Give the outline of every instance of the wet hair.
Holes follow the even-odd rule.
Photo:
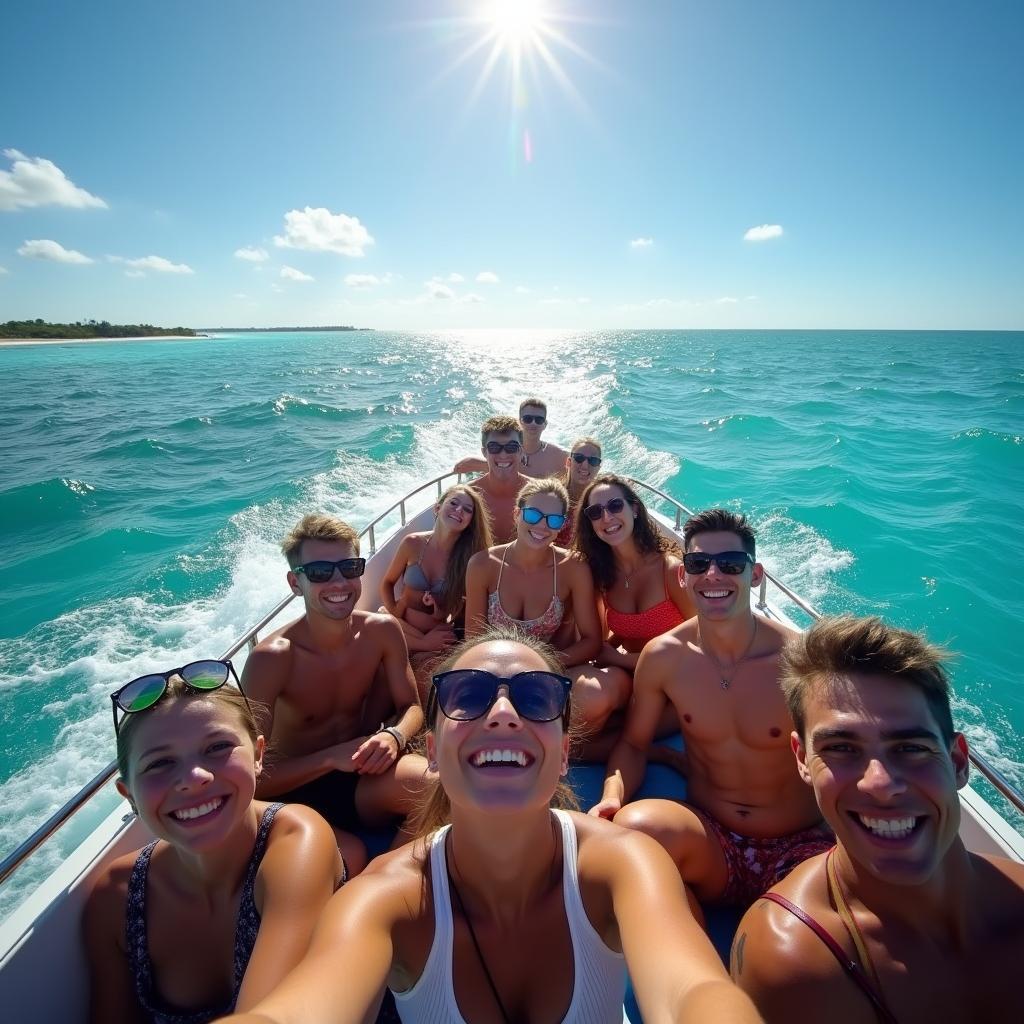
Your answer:
[[[339,518],[326,514],[317,513],[304,516],[289,532],[282,541],[281,549],[292,569],[302,563],[301,549],[304,541],[308,540],[347,543],[352,545],[356,555],[359,555],[359,539],[357,531]]]
[[[537,494],[552,494],[562,502],[563,513],[569,512],[570,504],[570,499],[565,487],[558,478],[545,478],[531,479],[519,491],[517,497],[517,506],[521,509],[525,507],[527,499]]]
[[[592,492],[597,486],[608,485],[617,487],[634,511],[633,541],[642,553],[658,552],[681,555],[678,544],[659,532],[652,521],[645,505],[628,481],[619,475],[609,473],[598,476],[588,485],[581,496],[576,508],[573,547],[589,564],[597,589],[607,592],[615,583],[617,572],[612,548],[596,536],[593,522],[582,513],[589,504]]]
[[[523,440],[523,434],[522,427],[517,418],[503,415],[496,415],[485,420],[481,427],[481,447],[486,446],[489,434],[515,434],[521,444]]]
[[[198,691],[186,685],[180,676],[173,675],[168,682],[166,691],[157,704],[145,710],[124,715],[116,739],[116,752],[118,768],[121,778],[128,782],[129,768],[133,737],[140,722],[150,716],[161,713],[168,707],[180,700],[202,700],[221,708],[228,708],[235,712],[245,732],[254,743],[261,732],[254,716],[260,706],[251,707],[238,689],[233,686],[226,685],[211,691]]]
[[[521,401],[519,407],[518,412],[522,415],[522,410],[527,407],[536,407],[542,410],[546,420],[547,412],[547,408],[546,404],[542,399],[535,397],[528,397]]]
[[[458,493],[468,497],[474,508],[472,519],[468,527],[458,537],[449,556],[445,569],[443,599],[439,609],[446,616],[456,616],[461,610],[466,595],[466,573],[468,562],[473,555],[492,546],[493,542],[489,510],[478,492],[464,484],[457,484],[448,488],[438,500],[438,507],[442,506],[453,494]]]
[[[922,692],[947,745],[951,743],[955,732],[950,705],[950,684],[942,663],[950,658],[948,652],[915,633],[887,625],[878,617],[859,618],[847,615],[820,619],[805,632],[787,642],[781,658],[781,686],[798,734],[804,739],[806,726],[805,705],[809,695],[820,686],[831,687],[857,672],[890,677],[916,687]]]
[[[451,670],[466,653],[482,644],[500,642],[515,643],[528,648],[540,656],[550,671],[560,674],[565,670],[556,651],[551,645],[517,628],[503,626],[489,628],[477,636],[465,640],[458,644],[438,666],[434,674]],[[420,805],[411,816],[410,829],[417,838],[426,837],[450,821],[451,803],[439,779],[425,789]],[[579,810],[579,805],[574,793],[567,783],[559,781],[549,806],[569,810]],[[426,728],[433,733],[440,712],[433,685],[431,685],[425,709]],[[567,731],[572,742],[576,735],[576,728],[572,718],[570,697],[562,718],[563,729]]]
[[[712,532],[731,532],[739,537],[743,550],[753,558],[756,554],[755,532],[744,515],[720,508],[714,508],[692,515],[683,526],[684,550],[688,551],[693,538],[701,533]]]

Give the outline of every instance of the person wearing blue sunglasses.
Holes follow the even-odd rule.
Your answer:
[[[568,681],[553,650],[539,640],[496,629],[466,641],[439,667],[428,703],[427,751],[438,776],[419,814],[417,840],[380,859],[331,901],[306,958],[268,998],[232,1024],[356,1024],[373,1019],[387,985],[405,1024],[530,1021],[539,1024],[623,1024],[627,966],[646,1020],[687,1023],[752,1024],[760,1019],[746,996],[730,983],[723,964],[689,910],[683,886],[668,857],[652,839],[579,814],[571,790],[564,784],[571,738]]]
[[[563,484],[552,478],[529,481],[518,493],[515,515],[516,537],[511,544],[495,546],[472,557],[467,570],[466,636],[476,636],[489,626],[510,627],[554,644],[573,683],[573,699],[590,735],[600,734],[614,710],[626,703],[631,683],[627,674],[613,667],[599,668],[591,663],[601,649],[601,627],[591,571],[582,559],[555,545],[556,537],[567,521],[569,498]]]

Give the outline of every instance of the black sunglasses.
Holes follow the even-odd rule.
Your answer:
[[[612,514],[618,514],[625,508],[625,499],[618,497],[610,499],[606,504],[595,503],[587,506],[583,509],[583,514],[590,520],[595,522],[600,520],[605,510]]]
[[[520,416],[520,421],[524,424],[530,424],[543,425],[546,421],[546,417],[542,415],[527,414]]]
[[[493,454],[498,454],[504,451],[505,453],[514,454],[520,451],[522,446],[519,441],[511,441],[504,443],[494,441],[490,441],[485,446],[488,453]]]
[[[590,466],[595,467],[601,466],[602,458],[598,456],[588,456],[581,453],[573,453],[571,457],[576,463],[581,465],[585,462],[589,462]]]
[[[552,721],[564,714],[572,684],[570,678],[548,671],[525,671],[504,679],[488,671],[471,669],[445,671],[434,676],[431,696],[447,718],[459,721],[477,720],[485,715],[497,701],[500,688],[506,687],[508,698],[520,718],[539,723]]]
[[[719,553],[688,552],[683,555],[683,562],[686,573],[693,575],[702,575],[708,571],[713,561],[722,573],[729,575],[739,575],[744,571],[748,564],[754,564],[754,559],[750,554],[744,551],[728,551]]]
[[[326,560],[315,560],[295,567],[293,571],[297,573],[303,573],[311,583],[325,583],[331,580],[337,567],[344,579],[353,579],[361,577],[365,573],[366,559],[359,557],[334,561]]]
[[[241,689],[240,682],[231,662],[224,660],[200,660],[165,672],[148,674],[132,680],[110,695],[116,735],[125,718],[118,719],[118,708],[126,715],[146,710],[154,706],[165,695],[171,676],[178,675],[190,689],[200,692],[211,692],[222,688],[232,676],[248,707],[248,701]]]

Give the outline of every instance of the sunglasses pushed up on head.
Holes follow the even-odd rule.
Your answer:
[[[114,722],[115,734],[119,732],[125,716],[150,709],[160,701],[167,691],[171,677],[179,675],[187,687],[196,692],[210,692],[220,689],[232,678],[248,704],[231,661],[210,659],[192,662],[166,672],[152,673],[135,678],[110,694]],[[122,711],[122,718],[118,718],[118,709]]]
[[[500,677],[488,671],[473,669],[457,669],[434,675],[431,695],[446,718],[458,721],[470,721],[482,718],[498,700],[501,688],[506,688],[507,697],[520,718],[537,723],[550,722],[564,715],[572,684],[569,678],[550,671],[529,671],[517,673],[510,677]]]

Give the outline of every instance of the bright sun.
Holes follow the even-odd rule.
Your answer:
[[[500,41],[512,48],[519,49],[544,27],[545,5],[543,0],[492,0],[485,9],[484,18],[493,25],[494,32]]]

